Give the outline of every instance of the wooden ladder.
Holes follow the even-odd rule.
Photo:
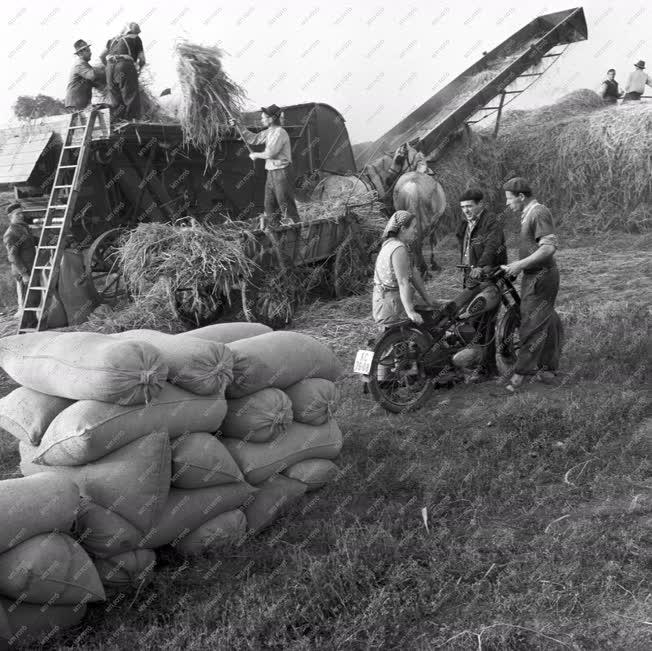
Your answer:
[[[21,314],[17,334],[40,331],[47,327],[48,307],[57,284],[58,271],[66,242],[66,238],[73,216],[89,153],[89,147],[97,113],[94,109],[88,113],[76,112],[71,115],[54,178],[53,184],[43,223],[29,282],[23,297]]]

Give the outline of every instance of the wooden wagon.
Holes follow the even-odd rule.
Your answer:
[[[190,215],[202,223],[218,224],[227,219],[242,221],[256,218],[263,210],[265,173],[263,161],[252,162],[242,141],[235,136],[221,141],[212,167],[208,168],[203,154],[185,145],[179,124],[125,123],[113,125],[107,110],[71,115],[54,116],[0,132],[0,189],[13,188],[41,241],[28,293],[38,294],[37,307],[27,308],[38,315],[37,330],[79,323],[101,302],[114,303],[125,291],[115,264],[115,243],[121,234],[143,222],[174,222]],[[344,120],[336,110],[325,104],[312,103],[285,107],[285,126],[291,138],[299,196],[305,198],[322,173],[354,174],[355,163]],[[322,220],[275,229],[275,240],[281,244],[282,258],[296,265],[315,264],[334,257],[340,245],[357,246],[355,215],[348,215],[338,220]],[[261,231],[247,241],[251,257],[264,269],[271,269],[280,257],[270,255],[270,237]],[[244,120],[253,130],[260,129],[258,113],[247,113]],[[56,317],[45,308],[54,299],[61,305]],[[336,283],[336,294],[342,295],[341,283]]]

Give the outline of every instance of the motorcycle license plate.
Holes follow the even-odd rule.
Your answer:
[[[361,349],[363,350],[358,350],[356,356],[354,364],[354,372],[359,374],[368,375],[371,369],[372,360],[373,360],[374,351],[370,350],[365,350]]]

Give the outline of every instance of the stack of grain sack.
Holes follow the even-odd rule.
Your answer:
[[[246,536],[267,526],[302,493],[321,487],[335,476],[337,469],[332,460],[341,451],[342,435],[332,416],[338,399],[334,381],[341,371],[332,351],[314,338],[295,332],[274,332],[260,324],[218,324],[176,336],[143,329],[116,334],[42,332],[0,339],[0,366],[21,386],[0,401],[0,426],[20,439],[21,472],[32,481],[45,476],[75,485],[81,496],[72,533],[88,553],[105,588],[143,581],[155,565],[155,549],[168,544],[187,555],[246,540]]]

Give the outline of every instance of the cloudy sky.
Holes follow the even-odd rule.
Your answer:
[[[539,0],[529,4],[506,1],[467,0],[463,2],[386,2],[374,0],[356,3],[333,0],[327,3],[294,0],[188,3],[184,0],[162,4],[138,0],[111,3],[32,0],[28,3],[8,0],[2,24],[2,43],[6,51],[0,86],[5,89],[0,102],[0,124],[12,121],[12,105],[18,95],[43,93],[63,99],[69,70],[73,62],[73,42],[80,37],[93,43],[93,64],[107,39],[117,33],[127,21],[139,21],[155,91],[177,83],[172,47],[179,37],[207,45],[219,45],[229,54],[224,64],[231,76],[246,88],[253,108],[274,102],[280,105],[314,101],[329,103],[345,115],[352,142],[374,140],[482,56],[536,16],[574,7],[568,0]],[[572,45],[550,71],[511,105],[519,109],[545,104],[576,88],[598,88],[607,68],[615,67],[622,84],[638,59],[647,59],[652,69],[652,10],[641,0],[589,0],[583,3],[589,30],[589,41]]]

